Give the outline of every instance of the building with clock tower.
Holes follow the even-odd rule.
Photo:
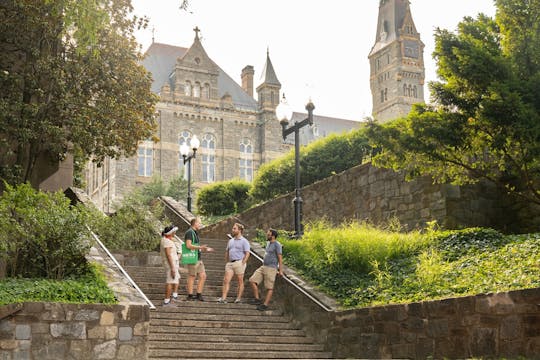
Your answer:
[[[411,13],[409,0],[380,0],[377,31],[375,43],[368,57],[370,64],[370,81],[373,109],[372,114],[375,120],[383,122],[407,115],[411,108],[412,104],[424,102],[424,85],[425,73],[423,57],[424,45],[420,39],[420,35],[416,29]]]

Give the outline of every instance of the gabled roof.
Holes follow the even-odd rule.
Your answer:
[[[306,145],[316,139],[328,136],[333,133],[344,133],[361,127],[363,123],[358,121],[344,119],[324,116],[313,114],[313,126],[307,126],[300,129],[300,141],[301,145]],[[307,117],[307,113],[293,112],[290,123],[299,122],[303,120]],[[294,143],[293,136],[287,138],[286,143]]]
[[[141,63],[152,75],[153,81],[151,88],[152,92],[159,94],[162,87],[167,81],[173,90],[174,82],[170,81],[174,78],[175,67],[177,59],[185,56],[189,49],[182,47],[158,43],[152,43],[145,53],[145,57]],[[214,62],[219,71],[218,76],[218,97],[220,98],[227,93],[232,97],[235,108],[256,111],[258,107],[257,101],[245,92],[241,86],[237,83]]]

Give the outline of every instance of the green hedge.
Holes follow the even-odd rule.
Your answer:
[[[362,163],[366,157],[371,155],[372,149],[369,144],[365,128],[361,128],[344,134],[332,134],[301,148],[300,153],[300,169],[302,186],[308,185],[337,173],[341,172]],[[294,148],[289,153],[273,161],[263,165],[258,169],[250,194],[255,202],[262,202],[293,191],[295,186],[295,179]]]
[[[220,182],[209,185],[203,188],[198,191],[196,203],[198,211],[201,215],[228,215],[246,210],[251,204],[251,199],[248,193],[251,187],[250,183],[237,179]]]

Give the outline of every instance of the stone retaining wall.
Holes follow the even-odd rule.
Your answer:
[[[304,329],[337,358],[373,358],[380,359],[405,358],[409,359],[442,358],[462,359],[467,358],[513,358],[540,359],[540,288],[525,290],[405,304],[340,311],[325,311],[284,281],[280,281],[275,288],[275,299],[279,299],[283,310],[302,325]]]
[[[117,305],[71,304],[40,302],[29,302],[23,304],[22,309],[0,321],[0,359],[7,359],[51,360],[70,359],[147,359],[147,347],[146,343],[149,329],[149,316],[148,305]]]

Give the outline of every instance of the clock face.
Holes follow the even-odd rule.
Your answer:
[[[407,57],[411,58],[418,59],[420,54],[419,45],[416,41],[405,40],[403,46],[404,56]]]

